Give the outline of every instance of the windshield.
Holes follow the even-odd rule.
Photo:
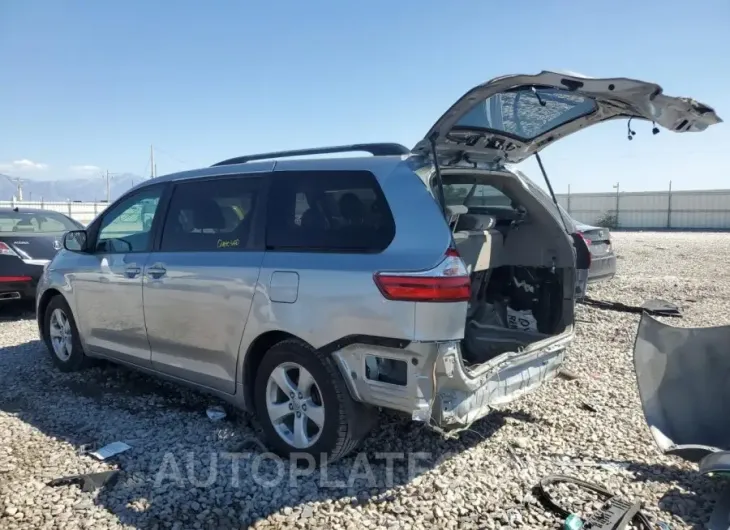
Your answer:
[[[492,95],[485,100],[479,102],[456,123],[457,128],[488,130],[499,132],[521,139],[530,140],[578,118],[593,113],[597,108],[595,100],[569,91],[553,88],[521,87],[517,89]]]
[[[83,227],[74,221],[58,213],[50,211],[42,212],[0,212],[0,233],[21,233],[25,234],[42,233],[57,233],[80,229]]]

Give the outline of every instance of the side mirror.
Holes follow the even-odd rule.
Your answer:
[[[87,243],[87,232],[84,230],[76,230],[65,233],[63,240],[63,245],[65,249],[74,252],[82,252],[86,251]]]

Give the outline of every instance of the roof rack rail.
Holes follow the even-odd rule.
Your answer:
[[[362,144],[357,144],[317,148],[264,153],[237,157],[219,162],[210,167],[247,163],[251,161],[300,156],[352,152],[366,152],[376,156],[396,156],[409,154],[410,150],[401,144],[393,143],[366,143]]]

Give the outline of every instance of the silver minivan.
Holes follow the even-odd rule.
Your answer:
[[[476,87],[454,104],[412,150],[397,144],[369,144],[257,155],[230,159],[208,167],[144,181],[116,201],[85,229],[68,233],[63,248],[46,269],[37,288],[37,317],[41,335],[57,367],[66,371],[81,369],[93,358],[103,358],[203,389],[255,413],[271,448],[284,456],[298,452],[334,459],[346,455],[371,428],[377,408],[394,409],[441,432],[464,429],[496,407],[533,390],[556,375],[573,336],[576,282],[590,265],[586,245],[568,226],[550,197],[507,166],[536,155],[558,139],[597,123],[616,118],[642,118],[675,132],[701,131],[720,120],[712,109],[692,100],[665,96],[656,84],[621,78],[596,79],[543,71],[539,74],[502,77]],[[371,157],[302,158],[302,155],[366,151]]]

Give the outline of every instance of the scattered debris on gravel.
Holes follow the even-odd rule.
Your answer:
[[[632,346],[640,315],[579,306],[577,339],[570,350],[565,376],[486,418],[456,440],[446,440],[420,426],[387,414],[356,454],[318,470],[277,461],[258,444],[248,416],[206,396],[107,363],[78,374],[64,374],[55,370],[39,338],[33,315],[27,312],[0,318],[0,525],[3,529],[142,528],[146,529],[269,528],[560,528],[561,522],[538,502],[531,490],[546,475],[563,474],[600,484],[628,501],[644,501],[644,511],[654,523],[665,522],[674,530],[706,524],[722,480],[699,476],[695,466],[661,454],[650,436],[641,412],[632,365]],[[590,288],[591,297],[637,305],[656,297],[678,305],[684,318],[665,320],[675,326],[730,325],[730,233],[613,233],[620,258],[617,278]],[[550,494],[585,517],[600,507],[600,499],[564,484]],[[120,469],[112,484],[85,493],[78,485],[47,485],[56,478]],[[91,456],[88,451],[119,441],[132,447],[102,462]],[[212,407],[227,414],[215,422],[205,413]]]

